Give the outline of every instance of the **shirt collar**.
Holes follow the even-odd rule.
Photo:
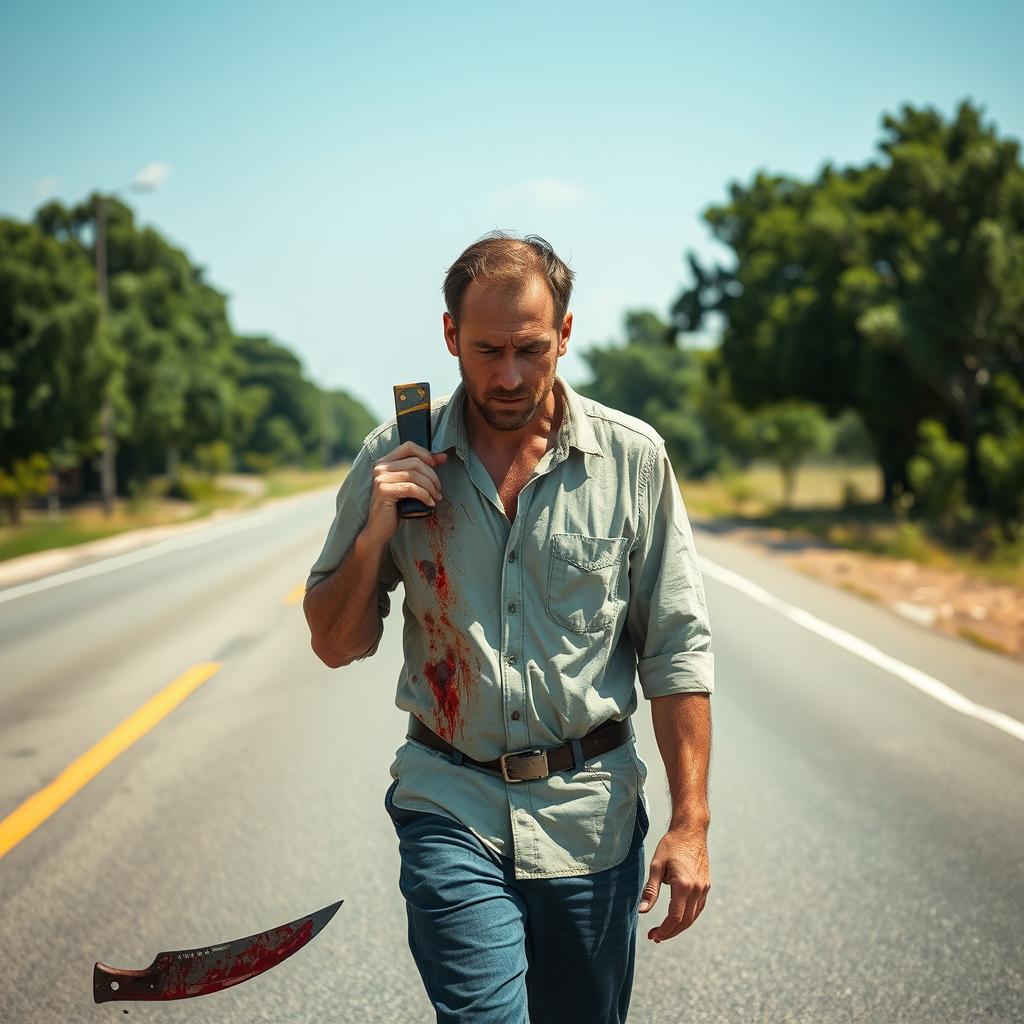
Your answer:
[[[565,396],[563,420],[559,430],[558,447],[567,450],[570,446],[590,454],[604,456],[583,405],[581,397],[556,371],[556,381]],[[443,411],[431,445],[432,452],[443,452],[453,447],[464,462],[468,457],[468,442],[464,419],[465,386],[461,380],[450,397]]]
[[[581,396],[556,372],[556,378],[564,391],[568,415],[563,419],[562,430],[567,432],[568,444],[584,452],[600,456],[604,454],[598,442],[589,418],[583,405]]]
[[[443,452],[453,447],[464,462],[467,457],[467,443],[464,432],[462,410],[465,392],[464,386],[461,380],[448,400],[432,439],[431,451],[435,453]]]

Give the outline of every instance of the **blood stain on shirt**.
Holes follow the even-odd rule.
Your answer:
[[[424,672],[430,684],[435,701],[438,725],[437,732],[451,743],[460,715],[460,700],[454,652],[448,647],[442,660],[424,665]]]
[[[452,603],[452,597],[447,573],[441,557],[435,555],[435,560],[417,560],[416,565],[419,572],[427,584],[434,591],[440,605],[445,608],[450,607]]]
[[[458,599],[450,584],[445,564],[445,546],[451,531],[450,512],[439,509],[424,521],[427,526],[432,558],[416,560],[417,570],[433,594],[438,606],[437,615],[427,611],[422,618],[429,639],[430,659],[423,667],[423,673],[430,684],[434,702],[435,732],[454,744],[455,732],[463,727],[462,698],[476,694],[474,683],[479,672],[478,663],[464,635],[452,621]]]

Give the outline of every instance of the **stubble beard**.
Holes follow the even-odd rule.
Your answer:
[[[499,405],[489,405],[477,395],[464,370],[461,353],[458,357],[459,371],[467,396],[484,420],[492,429],[510,432],[521,430],[534,419],[538,411],[545,402],[553,387],[554,379],[550,380],[539,400],[522,411],[510,407],[503,410]]]

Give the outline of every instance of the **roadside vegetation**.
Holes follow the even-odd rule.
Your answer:
[[[155,477],[130,497],[116,500],[112,517],[105,516],[101,504],[94,502],[57,509],[27,509],[19,526],[0,526],[0,561],[45,550],[68,547],[137,529],[186,522],[207,516],[219,509],[253,509],[268,499],[283,497],[341,483],[347,470],[346,466],[307,470],[295,467],[285,467],[267,474],[214,478],[207,477],[185,470],[177,489],[183,497],[169,497],[170,483],[164,478]]]
[[[378,419],[344,389],[323,389],[307,377],[299,357],[287,346],[264,334],[237,335],[229,320],[226,295],[207,282],[204,269],[155,229],[138,224],[130,207],[114,198],[95,195],[72,207],[49,201],[28,224],[0,217],[0,521],[17,528],[25,509],[102,502],[107,520],[124,501],[143,500],[164,486],[163,496],[208,507],[234,500],[197,480],[227,473],[265,475],[287,466],[323,470],[352,457]]]
[[[860,551],[951,566],[1019,585],[1024,561],[1024,174],[1019,143],[983,121],[983,110],[965,99],[950,120],[928,106],[882,115],[878,158],[842,168],[827,162],[812,181],[758,170],[748,182],[729,182],[727,201],[706,207],[701,217],[730,257],[726,265],[707,265],[687,251],[688,280],[665,311],[627,310],[622,336],[582,351],[591,378],[579,391],[653,424],[664,438],[690,507],[695,512],[800,532]],[[76,206],[43,205],[30,223],[0,220],[0,557],[72,542],[136,525],[177,520],[256,500],[251,481],[266,478],[265,494],[282,495],[329,479],[379,420],[345,391],[319,389],[290,348],[265,335],[236,335],[229,322],[226,297],[206,280],[204,270],[115,198],[94,196]],[[107,301],[97,273],[96,225],[106,223]],[[101,494],[107,515],[94,511]]]
[[[1000,136],[970,101],[963,101],[950,122],[933,109],[904,106],[898,115],[883,115],[879,158],[860,166],[825,166],[813,181],[758,171],[749,183],[730,182],[727,203],[709,206],[702,214],[716,240],[732,253],[728,265],[705,266],[693,252],[686,253],[691,279],[664,313],[634,309],[625,315],[624,337],[584,353],[593,379],[582,392],[648,421],[663,435],[690,507],[706,516],[726,516],[801,532],[866,552],[969,569],[990,579],[1020,583],[1024,558],[1024,171],[1018,141]],[[717,341],[709,347],[689,340],[711,326]]]
[[[768,464],[754,463],[748,469],[723,475],[711,474],[701,480],[681,480],[681,490],[693,522],[711,520],[745,526],[783,529],[798,537],[814,538],[842,548],[897,559],[905,559],[938,569],[957,569],[996,583],[1005,583],[1024,588],[1024,554],[1019,543],[1004,542],[991,551],[976,553],[950,545],[941,534],[934,536],[926,522],[912,520],[881,499],[882,478],[876,465],[814,462],[800,470],[795,492],[787,505],[777,469]]]

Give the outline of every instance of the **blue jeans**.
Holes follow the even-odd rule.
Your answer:
[[[409,946],[438,1021],[477,1024],[562,1024],[577,1021],[593,1024],[622,1024],[626,1019],[633,981],[639,903],[645,878],[644,839],[650,826],[640,798],[632,847],[623,863],[588,876],[515,880],[512,860],[489,849],[464,825],[446,816],[398,808],[391,802],[397,779],[386,792],[384,803],[398,836],[401,860],[400,889],[406,901]]]

